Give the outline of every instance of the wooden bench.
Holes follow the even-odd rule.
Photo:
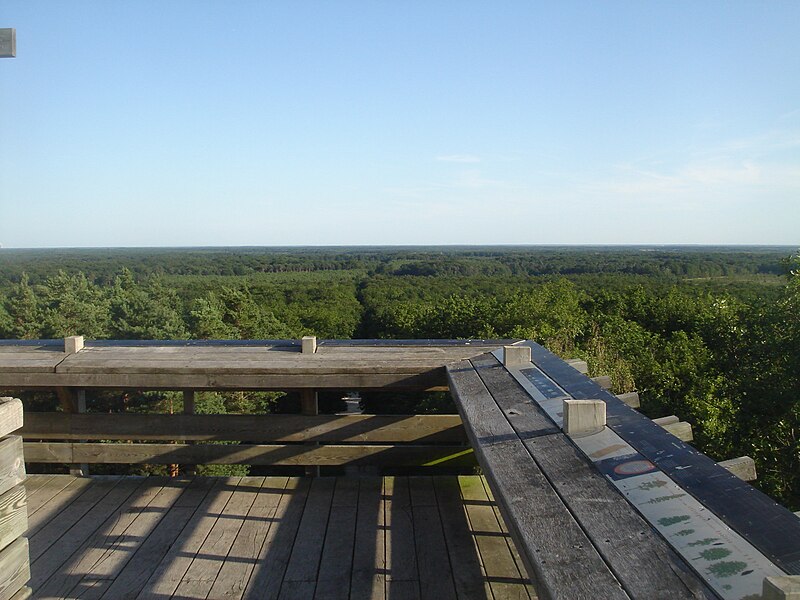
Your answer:
[[[448,365],[448,379],[467,433],[530,576],[542,598],[597,599],[669,599],[714,597],[708,587],[688,569],[686,564],[578,449],[492,354],[483,355]]]

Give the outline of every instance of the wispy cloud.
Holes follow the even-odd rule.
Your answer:
[[[443,155],[435,157],[435,160],[440,162],[461,163],[476,163],[481,162],[481,158],[477,156],[473,155],[465,154],[455,154],[451,155]]]

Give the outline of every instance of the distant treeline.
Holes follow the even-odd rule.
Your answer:
[[[617,391],[639,390],[645,413],[652,417],[674,414],[693,423],[697,445],[717,460],[748,454],[757,461],[760,487],[784,503],[800,509],[800,261],[790,249],[694,248],[450,248],[358,249],[252,249],[0,251],[0,338],[58,338],[77,333],[94,339],[293,338],[311,334],[324,338],[524,338],[542,342],[560,355],[586,358],[594,374],[611,374]],[[286,409],[279,397],[260,394],[207,394],[198,399],[198,407],[209,412],[248,412]],[[433,412],[453,409],[445,396],[367,401],[367,410]],[[142,407],[156,409],[154,402],[177,400],[163,393],[139,398]],[[117,410],[111,398],[104,410]]]
[[[517,276],[570,275],[596,273],[678,277],[714,277],[750,274],[782,275],[786,273],[785,257],[794,250],[788,247],[586,247],[522,247],[298,248],[99,249],[19,250],[0,248],[0,282],[18,281],[24,272],[36,284],[60,270],[71,275],[80,272],[96,283],[111,283],[122,267],[139,276],[155,273],[167,275],[242,276],[264,273],[281,273],[331,271],[355,271],[371,274],[430,276]]]

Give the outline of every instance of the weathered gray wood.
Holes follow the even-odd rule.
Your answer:
[[[209,532],[217,521],[217,517],[224,509],[240,479],[241,478],[221,478],[217,480],[191,518],[145,583],[137,598],[157,600],[172,596]]]
[[[24,481],[26,476],[25,464],[23,456],[23,445],[21,436],[8,436],[0,440],[0,494],[4,493],[13,487]]]
[[[383,482],[381,478],[359,478],[359,494],[351,580],[351,598],[370,598],[376,600],[384,600],[386,596],[386,562],[384,506],[383,501]]]
[[[276,512],[288,481],[286,477],[266,477],[258,491],[256,498],[208,594],[208,600],[223,600],[242,597],[252,573],[260,551],[275,520]]]
[[[612,381],[610,376],[606,375],[599,376],[593,377],[590,379],[599,385],[606,390],[610,390],[612,387]]]
[[[67,440],[90,439],[115,440],[170,440],[189,441],[218,440],[264,442],[414,442],[439,443],[446,442],[465,443],[466,437],[458,415],[319,415],[307,416],[287,414],[273,415],[246,415],[138,414],[134,413],[112,414],[28,413],[20,435],[29,440]]]
[[[32,597],[32,590],[29,586],[24,586],[9,600],[27,600]]]
[[[428,477],[410,477],[409,482],[420,585],[420,594],[422,598],[430,598],[439,600],[456,599],[456,592],[448,553],[432,479]]]
[[[420,598],[418,564],[413,534],[414,529],[408,481],[406,478],[386,477],[384,481],[384,490],[386,545],[386,592],[388,598],[401,598],[413,600]]]
[[[34,581],[38,594],[45,596],[85,598],[103,589],[103,585],[89,586],[83,579],[88,572],[92,570],[92,583],[101,583],[114,561],[127,553],[117,551],[125,545],[124,536],[134,521],[140,516],[148,513],[148,506],[162,489],[167,480],[163,478],[140,478],[122,481],[116,490],[125,484],[131,485],[130,494],[108,512],[104,522],[86,536],[74,552],[68,555],[67,550],[59,549],[65,556],[65,564],[48,578],[44,572],[34,574]],[[109,496],[104,497],[105,510],[108,511],[109,500],[113,502],[121,496],[113,497]]]
[[[433,481],[450,563],[453,567],[452,572],[457,598],[471,598],[480,599],[493,597],[488,581],[484,580],[481,571],[482,567],[480,557],[473,537],[470,533],[470,526],[460,494],[458,479],[454,477],[436,476]],[[491,573],[495,576],[502,577],[502,574]]]
[[[546,479],[497,405],[469,361],[464,361],[449,366],[448,374],[458,407],[477,456],[495,493],[506,523],[526,563],[526,567],[541,585],[541,595],[547,598],[628,598],[617,580]],[[582,566],[578,571],[574,566],[576,562]],[[559,531],[559,536],[553,536],[552,531]]]
[[[0,397],[0,438],[4,437],[22,427],[23,423],[23,409],[22,402],[18,399],[7,397]]]
[[[757,479],[756,465],[753,459],[747,455],[717,463],[744,481],[753,481]]]
[[[209,368],[206,373],[186,373],[176,369],[164,373],[152,372],[145,369],[140,373],[116,373],[99,367],[95,373],[55,373],[51,372],[27,373],[16,370],[4,373],[0,367],[0,389],[29,389],[66,387],[124,389],[173,390],[193,389],[198,391],[209,390],[261,390],[265,391],[309,388],[324,389],[435,391],[446,389],[447,384],[444,369],[440,367],[419,366],[392,372],[368,371],[360,365],[350,373],[345,366],[337,373],[327,373],[323,370],[308,372],[289,369],[284,373],[225,373]]]
[[[617,394],[616,397],[629,406],[633,408],[640,408],[640,400],[638,392],[628,392],[626,393]]]
[[[693,439],[693,432],[691,424],[687,422],[678,422],[676,423],[671,423],[661,426],[667,431],[679,439],[685,442],[692,441]]]
[[[327,525],[314,594],[316,600],[348,600],[350,596],[350,585],[355,537],[359,490],[359,482],[357,478],[341,477],[336,479],[330,514]]]
[[[45,525],[30,537],[30,545],[31,561],[35,561],[38,557],[46,552],[53,544],[57,542],[72,525],[81,519],[102,499],[120,483],[121,478],[116,477],[97,481],[86,487],[84,491],[73,499],[68,505],[64,507]],[[62,558],[58,553],[50,553],[57,562]],[[74,537],[69,539],[74,542]]]
[[[29,538],[56,516],[75,498],[84,492],[91,485],[91,480],[78,479],[68,475],[56,475],[47,484],[27,497],[28,507],[28,530],[27,534]]]
[[[574,368],[580,373],[585,375],[589,373],[588,364],[585,360],[577,359],[566,359],[565,362]]]
[[[531,457],[547,477],[556,492],[585,532],[626,590],[634,597],[661,598],[700,598],[704,596],[703,587],[697,579],[682,572],[682,560],[654,533],[649,525],[589,462],[565,435],[555,434],[524,439],[524,444]],[[533,405],[526,407],[521,403],[527,395],[508,372],[500,368],[490,368],[488,359],[481,361],[473,358],[473,363],[481,365],[477,372],[501,409],[510,401],[509,390],[519,396],[513,404],[523,411],[532,410]],[[512,423],[518,435],[523,433]],[[599,502],[603,507],[602,511],[596,510]]]
[[[30,580],[30,570],[28,556],[28,540],[25,538],[18,538],[17,540],[0,552],[0,600],[8,600],[18,593],[23,586]]]
[[[117,575],[104,594],[105,598],[117,600],[130,600],[136,598],[148,579],[193,515],[198,506],[203,501],[214,484],[214,479],[196,477],[175,501],[169,510],[158,522],[155,528],[135,550],[123,568]]]
[[[279,598],[295,598],[306,600],[313,595],[322,553],[326,527],[329,515],[336,479],[327,477],[318,477],[313,480],[298,531],[297,536],[284,576]]]
[[[242,526],[263,482],[263,478],[246,477],[240,480],[232,496],[201,546],[191,565],[184,574],[174,596],[192,598],[205,597],[212,586]]]
[[[0,550],[4,548],[23,535],[27,529],[26,493],[24,485],[20,484],[0,496]]]
[[[275,515],[275,519],[261,548],[251,577],[243,597],[250,600],[259,600],[263,598],[278,598],[284,576],[303,513],[311,484],[313,478],[293,478],[288,482]]]
[[[49,443],[26,442],[24,446],[26,455],[31,462],[54,463],[73,462],[119,464],[242,464],[265,465],[326,465],[331,466],[351,464],[366,465],[409,465],[424,466],[430,464],[452,466],[469,466],[474,463],[471,453],[465,454],[465,446],[451,446],[337,445],[307,446],[296,444],[290,445],[200,444],[196,445],[100,443]]]
[[[487,597],[511,599],[529,597],[523,565],[517,565],[510,554],[513,544],[508,533],[502,529],[501,522],[498,518],[491,501],[479,477],[460,476],[457,480],[470,530],[475,538],[473,544],[480,557],[486,576]]]

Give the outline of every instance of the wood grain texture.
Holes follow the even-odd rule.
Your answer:
[[[14,596],[30,579],[30,569],[28,555],[28,540],[25,538],[18,538],[17,540],[0,552],[0,600],[8,600]]]
[[[531,456],[469,361],[463,361],[448,367],[448,375],[464,424],[486,477],[493,489],[505,521],[526,564],[527,569],[541,586],[540,593],[544,598],[593,598],[600,597],[623,600],[629,597],[571,514]]]
[[[240,464],[263,465],[362,465],[423,466],[431,464],[438,466],[469,466],[475,464],[472,454],[466,446],[390,445],[333,445],[307,446],[298,444],[286,445],[214,444],[181,445],[157,443],[69,443],[26,442],[24,446],[26,455],[31,462],[50,463],[166,464]]]
[[[382,442],[465,443],[466,439],[459,415],[310,415],[278,414],[274,415],[152,414],[121,413],[117,414],[27,413],[25,424],[20,433],[27,440],[154,440],[205,441],[216,440],[262,442],[347,442],[378,443]]]
[[[19,436],[8,436],[0,440],[0,495],[24,481],[26,477],[22,438]]]
[[[22,402],[18,399],[7,397],[0,397],[0,438],[6,436],[23,426],[23,409]]]
[[[6,547],[24,534],[27,529],[27,517],[26,494],[24,485],[20,484],[0,496],[0,550]]]

